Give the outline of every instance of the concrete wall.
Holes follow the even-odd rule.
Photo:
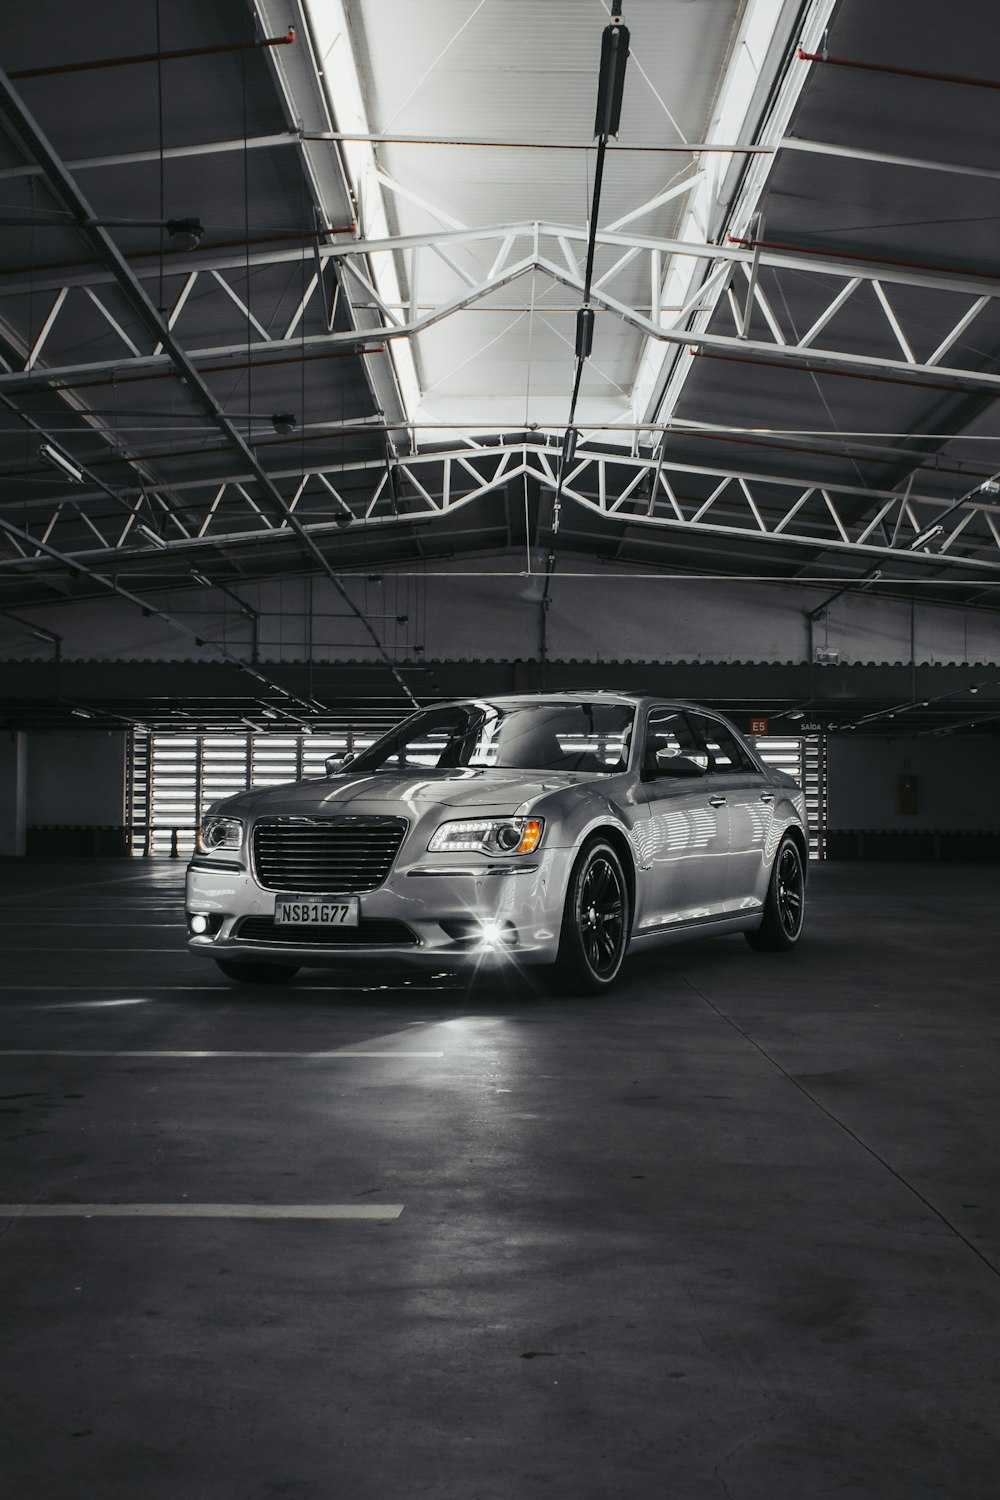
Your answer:
[[[0,737],[0,857],[21,856],[25,851],[26,805],[26,736],[19,732],[1,732]]]
[[[979,738],[853,739],[847,735],[835,735],[829,742],[829,829],[970,830],[1000,830],[1000,741],[986,736]],[[898,776],[912,774],[918,778],[917,814],[904,815],[898,811]]]
[[[804,662],[810,653],[807,614],[829,597],[830,590],[647,575],[638,570],[600,571],[594,564],[563,559],[553,583],[547,623],[549,658],[564,661],[715,661]],[[378,584],[361,575],[346,580],[353,600],[369,614],[390,652],[397,660],[426,660],[538,659],[541,579],[518,570],[520,560],[506,558],[383,573]],[[1000,635],[995,616],[980,611],[916,606],[864,594],[838,599],[814,629],[815,644],[840,650],[843,662],[909,662],[912,646],[917,663],[1000,663]],[[236,592],[259,614],[259,649],[262,662],[373,660],[371,642],[328,581],[316,578],[240,586]],[[63,635],[63,656],[69,660],[217,660],[217,653],[121,600],[30,610],[30,619]],[[194,589],[148,597],[204,639],[250,659],[252,624],[223,594]],[[33,637],[28,628],[0,618],[0,660],[52,660],[52,646]]]
[[[29,825],[120,826],[125,822],[126,754],[127,739],[123,732],[82,732],[34,733],[26,735],[27,821]]]

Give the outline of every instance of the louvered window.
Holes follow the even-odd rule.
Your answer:
[[[224,730],[198,735],[136,734],[133,739],[129,785],[131,851],[134,855],[187,856],[193,851],[197,829],[208,807],[250,787],[266,787],[325,774],[325,759],[334,754],[356,753],[373,743],[402,716],[384,712],[361,713],[350,723],[328,734],[250,733]]]
[[[223,731],[202,735],[138,735],[134,736],[129,788],[133,854],[190,855],[197,829],[208,806],[251,786],[270,786],[324,774],[327,756],[360,752],[397,722],[400,716],[384,713],[359,714],[353,722],[327,734],[282,734]],[[790,773],[805,789],[810,828],[810,857],[826,858],[827,767],[825,734],[798,737],[761,736],[752,742],[764,762]]]
[[[760,736],[753,739],[752,743],[763,762],[793,776],[805,792],[810,834],[810,858],[821,859],[826,857],[827,785],[826,735],[818,734],[801,737]]]

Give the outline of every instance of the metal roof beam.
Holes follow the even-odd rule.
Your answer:
[[[744,247],[735,243],[717,244],[696,240],[667,238],[599,230],[596,244],[645,251],[663,258],[672,256],[713,264],[712,275],[724,264],[752,265],[755,259],[764,267],[802,271],[843,281],[853,278],[975,296],[1000,297],[1000,276],[986,275],[967,276],[958,271],[934,271],[879,264],[844,257],[828,258],[817,252]],[[475,229],[443,230],[430,233],[344,241],[318,246],[322,261],[387,252],[406,252],[417,248],[438,249],[454,243],[496,241],[500,249],[509,249],[517,239],[552,239],[565,260],[566,249],[572,242],[586,243],[586,230],[544,221],[524,221]],[[247,252],[237,250],[188,252],[167,274],[180,277],[193,272],[286,265],[316,258],[314,245]],[[0,298],[113,282],[114,276],[106,269],[8,282],[0,278]],[[157,263],[130,264],[137,280],[159,280]],[[696,306],[700,296],[692,294],[691,307]]]
[[[391,674],[407,698],[415,704],[413,696],[367,617],[351,600],[334,569],[289,508],[288,504],[245,440],[221,410],[213,394],[165,324],[106,230],[96,220],[96,215],[3,70],[0,70],[0,110],[5,115],[13,137],[21,146],[26,157],[33,157],[44,169],[46,182],[74,219],[78,230],[106,261],[139,323],[166,349],[171,367],[179,372],[198,403],[229,440],[260,485],[268,503],[290,526],[321,572],[325,573],[371,638]],[[14,533],[7,522],[2,523],[9,536]]]
[[[897,167],[901,167],[996,180],[1000,180],[1000,170],[958,163],[944,162],[938,160],[893,154],[855,147],[786,136],[779,143],[780,149]]]
[[[321,65],[316,54],[313,32],[314,18],[294,0],[250,0],[252,11],[258,16],[265,35],[295,28],[300,44],[293,48],[270,49],[265,55],[289,125],[297,127],[300,135],[298,150],[301,166],[315,204],[334,226],[367,211],[367,204],[352,182],[341,146],[307,138],[332,131],[334,123],[327,97],[328,72],[337,65],[337,57],[326,56]],[[363,363],[363,372],[376,407],[391,424],[407,416],[406,385],[416,381],[409,349],[395,353],[388,348]],[[349,285],[341,283],[340,292],[350,321],[357,329],[366,331],[379,321],[376,311],[367,309]],[[387,301],[392,301],[399,288],[393,273],[391,286],[379,286]],[[342,44],[348,46],[349,27],[344,23]]]
[[[789,24],[781,12],[772,18],[768,40],[755,33],[767,25],[766,13],[746,7],[732,61],[720,92],[720,104],[707,135],[754,135],[754,145],[775,148],[787,132],[810,70],[793,60],[795,44],[810,51],[822,45],[837,0],[804,0]],[[724,178],[716,171],[690,201],[681,224],[682,234],[697,230],[701,239],[724,240],[726,232],[743,235],[759,211],[776,159],[773,154],[762,153],[749,158],[733,159]],[[635,415],[640,419],[673,415],[691,370],[691,361],[649,339],[640,360],[633,395]],[[711,256],[707,265],[673,259],[667,262],[661,302],[686,304],[700,282],[703,286],[713,270]],[[726,289],[726,278],[707,289],[690,320],[692,332],[705,332]],[[744,75],[757,73],[758,87],[748,92]],[[739,123],[731,124],[727,118],[737,108],[740,112]],[[759,86],[766,85],[767,93],[761,98]]]
[[[582,281],[558,265],[543,258],[524,260],[408,322],[384,325],[368,330],[263,340],[182,351],[164,327],[159,340],[168,353],[51,367],[36,365],[32,372],[14,371],[0,374],[0,391],[38,387],[42,380],[72,386],[76,381],[113,371],[125,378],[139,372],[149,373],[175,368],[182,358],[189,382],[195,381],[209,401],[214,421],[225,421],[197,373],[196,362],[294,350],[300,353],[311,347],[356,349],[368,339],[381,343],[414,335],[485,298],[492,292],[532,270],[540,270],[567,287],[582,290]],[[1000,395],[1000,376],[988,372],[840,351],[835,349],[740,337],[738,329],[734,336],[660,326],[644,313],[594,287],[591,300],[660,343],[743,359],[757,357],[776,364],[862,375],[874,374],[963,391],[978,391]],[[152,310],[136,281],[136,291]]]
[[[128,152],[68,160],[64,165],[73,172],[149,163],[158,163],[162,160],[181,159],[209,155],[241,152],[245,150],[268,149],[298,144],[301,138],[296,130],[261,136],[252,136],[149,150]],[[12,179],[43,176],[42,168],[35,163],[0,168],[0,181]]]

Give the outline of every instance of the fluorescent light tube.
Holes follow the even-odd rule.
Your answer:
[[[84,476],[84,471],[51,443],[43,442],[39,449],[39,457],[60,473],[62,477],[73,483],[82,483]]]

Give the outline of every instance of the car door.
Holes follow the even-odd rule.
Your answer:
[[[729,828],[729,846],[727,859],[725,905],[728,911],[747,910],[763,903],[767,886],[775,789],[731,727],[713,715],[689,712],[688,716],[695,739],[707,756],[714,792],[725,797]]]
[[[707,752],[698,744],[682,711],[666,706],[650,709],[642,732],[641,784],[645,807],[633,830],[638,862],[636,932],[722,916],[725,908],[726,857],[729,843],[728,813],[725,796],[719,793],[708,770]],[[707,769],[704,776],[675,776],[657,767],[657,751],[693,760]]]

